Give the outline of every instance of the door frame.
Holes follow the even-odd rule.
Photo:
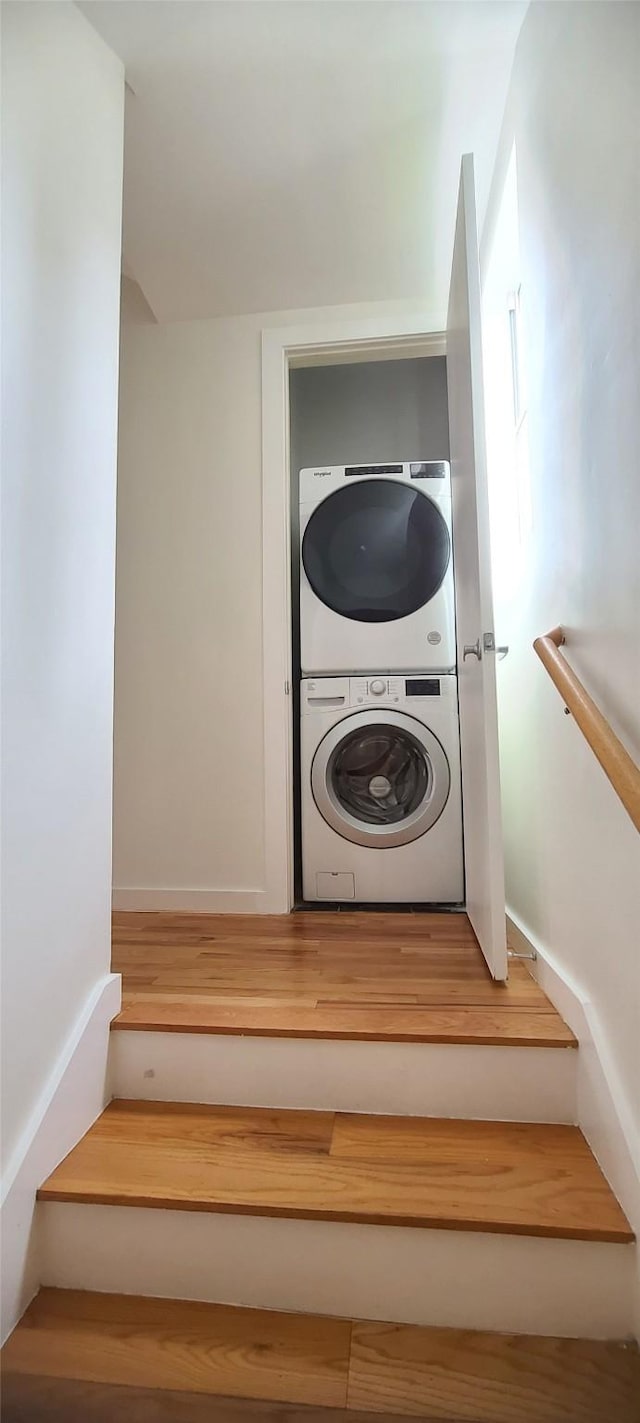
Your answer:
[[[287,913],[293,908],[293,804],[292,649],[290,475],[289,442],[289,373],[291,368],[442,355],[447,353],[444,322],[417,308],[416,313],[339,321],[321,321],[288,327],[270,327],[262,330],[261,362],[262,382],[262,589],[264,817],[264,913]]]

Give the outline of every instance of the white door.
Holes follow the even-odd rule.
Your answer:
[[[456,585],[456,601],[467,912],[493,977],[503,981],[507,976],[504,876],[499,769],[495,650],[483,393],[480,284],[473,155],[464,155],[462,162],[447,323],[447,369],[452,485],[452,511]]]

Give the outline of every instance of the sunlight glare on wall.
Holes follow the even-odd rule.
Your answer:
[[[485,385],[487,451],[494,586],[498,605],[512,597],[524,577],[531,531],[526,374],[523,316],[523,296],[520,274],[516,155],[514,146],[511,153],[483,284],[483,346]]]

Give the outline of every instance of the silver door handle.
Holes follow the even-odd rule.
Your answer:
[[[480,661],[482,658],[482,654],[480,642],[479,637],[474,645],[463,645],[463,661],[467,659],[467,657],[473,655]]]

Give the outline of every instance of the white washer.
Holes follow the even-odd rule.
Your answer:
[[[460,762],[456,676],[417,675],[304,679],[301,685],[301,761],[303,898],[307,901],[462,903],[464,896]]]
[[[456,659],[453,557],[452,553],[450,465],[446,461],[309,468],[300,471],[300,634],[302,675],[363,672],[373,667],[387,671],[455,671]]]

